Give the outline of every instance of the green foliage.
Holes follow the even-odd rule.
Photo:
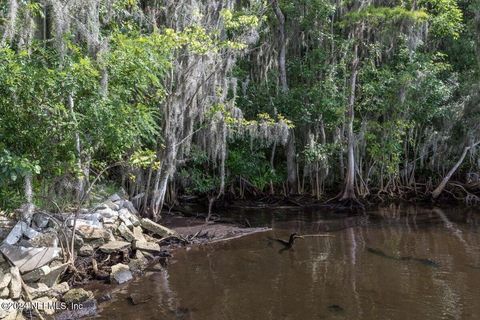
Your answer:
[[[81,32],[67,32],[63,39],[33,40],[25,36],[28,30],[19,24],[28,17],[42,18],[43,9],[39,1],[20,1],[14,39],[0,49],[0,206],[11,208],[22,201],[22,178],[27,174],[34,174],[34,187],[39,188],[55,181],[74,178],[83,174],[78,162],[88,163],[96,173],[112,164],[122,162],[140,172],[160,168],[166,108],[165,101],[176,89],[170,73],[174,65],[180,71],[185,55],[192,59],[210,58],[235,60],[233,54],[243,53],[233,72],[210,78],[210,70],[199,76],[218,85],[238,78],[238,92],[230,88],[228,99],[235,99],[231,105],[220,99],[219,88],[201,89],[195,98],[201,115],[195,129],[207,129],[214,121],[225,121],[229,135],[226,164],[227,184],[244,179],[260,190],[285,181],[285,146],[276,144],[275,164],[270,163],[272,141],[280,141],[279,135],[295,130],[299,168],[313,164],[331,168],[345,149],[346,118],[355,44],[358,48],[357,78],[354,103],[355,154],[362,173],[372,168],[371,178],[379,180],[379,172],[397,177],[406,159],[419,156],[412,149],[418,147],[424,137],[412,137],[412,132],[420,135],[427,130],[452,141],[463,141],[477,123],[479,60],[477,56],[479,30],[475,16],[479,4],[456,0],[380,1],[360,8],[355,1],[333,2],[326,0],[278,0],[285,17],[288,91],[280,90],[278,80],[278,20],[268,1],[237,2],[235,9],[222,9],[218,26],[205,25],[195,22],[175,31],[163,25],[151,26],[150,12],[165,10],[157,2],[147,3],[135,0],[120,0],[111,2],[99,2],[99,38],[108,42],[108,48],[94,48]],[[219,189],[220,179],[217,161],[193,143],[192,152],[186,156],[179,174],[186,192],[213,195]],[[8,4],[4,0],[0,5],[0,32],[8,26]],[[65,44],[65,51],[60,54],[56,45],[59,40]],[[259,132],[268,138],[266,144],[254,134]],[[318,143],[318,137],[324,133],[326,142]],[[196,19],[206,12],[191,13]],[[260,36],[260,42],[246,50]],[[196,118],[198,110],[188,110]]]
[[[260,20],[257,16],[253,15],[245,14],[237,11],[233,12],[227,9],[223,9],[220,13],[224,21],[227,30],[235,30],[251,28],[255,28],[259,26]]]
[[[367,22],[369,25],[378,27],[383,24],[388,24],[406,21],[412,23],[418,23],[428,21],[429,15],[423,9],[419,10],[411,10],[400,6],[390,7],[382,7],[370,5],[357,11],[351,12],[345,15],[344,19],[341,24],[343,27],[361,22]]]
[[[196,147],[194,147],[191,152],[190,156],[190,160],[186,166],[180,170],[180,174],[179,175],[183,182],[183,186],[188,194],[213,194],[219,187],[221,179],[209,170],[209,159],[207,153]]]
[[[272,182],[275,184],[284,180],[285,174],[281,171],[273,170],[270,164],[267,160],[264,150],[260,149],[256,149],[252,150],[248,143],[245,143],[241,141],[237,141],[237,143],[233,144],[230,150],[226,165],[230,174],[230,179],[242,178],[249,182],[254,186],[261,191],[264,191],[268,185]]]
[[[144,150],[140,149],[142,150],[136,150],[132,155],[129,162],[132,167],[142,168],[145,169],[151,167],[155,169],[159,169],[160,163],[155,159],[157,158],[156,153],[154,150]]]
[[[334,143],[323,144],[316,141],[312,141],[304,148],[303,153],[306,163],[318,163],[323,165],[326,167],[329,163],[329,158],[333,156],[335,152],[339,150],[339,145]]]
[[[31,161],[28,159],[14,156],[10,154],[7,150],[3,150],[0,154],[0,184],[7,184],[8,181],[15,182],[22,177],[28,174],[40,174],[41,169],[36,161]]]
[[[418,4],[426,9],[430,16],[429,20],[432,26],[432,30],[436,35],[441,37],[446,36],[450,36],[457,39],[459,37],[463,27],[463,15],[458,5],[457,0],[420,0]]]

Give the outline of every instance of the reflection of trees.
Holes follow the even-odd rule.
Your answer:
[[[328,305],[337,304],[346,310],[337,316],[353,319],[429,319],[438,318],[459,319],[480,314],[479,306],[468,302],[470,298],[478,297],[475,292],[480,285],[480,280],[474,277],[478,271],[467,267],[468,262],[477,259],[476,248],[480,248],[478,233],[468,232],[463,224],[452,222],[448,214],[428,209],[399,206],[389,206],[375,213],[379,219],[356,216],[333,220],[315,219],[315,215],[298,217],[294,221],[278,222],[275,237],[285,238],[294,230],[306,234],[331,232],[334,237],[309,237],[296,243],[293,250],[278,254],[278,247],[273,244],[269,247],[265,234],[240,239],[210,248],[188,253],[174,265],[170,285],[183,300],[178,299],[168,308],[175,308],[181,305],[199,309],[194,313],[196,319],[297,319],[336,318],[335,314],[328,310]],[[377,248],[394,257],[411,257],[435,260],[441,264],[439,269],[407,259],[390,259],[367,252],[366,247]],[[433,225],[426,227],[429,219],[433,220]],[[445,230],[454,236],[446,236]],[[438,223],[448,228],[438,227]]]

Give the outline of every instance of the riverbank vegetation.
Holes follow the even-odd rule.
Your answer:
[[[87,201],[98,186],[123,187],[139,210],[158,218],[165,205],[174,206],[182,195],[199,195],[207,199],[210,209],[216,200],[266,195],[307,195],[324,202],[337,193],[335,200],[351,203],[364,199],[384,200],[388,198],[449,198],[476,204],[480,195],[479,158],[477,147],[480,137],[479,81],[480,9],[479,1],[446,0],[399,1],[251,0],[243,1],[29,0],[9,0],[0,2],[0,208],[13,209],[24,203],[61,210],[70,205]]]

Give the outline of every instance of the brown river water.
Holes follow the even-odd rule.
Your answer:
[[[271,226],[274,230],[229,241],[176,250],[166,270],[151,273],[128,284],[115,293],[112,301],[102,304],[97,319],[127,319],[258,320],[277,319],[281,320],[338,319],[480,319],[480,208],[458,208],[442,209],[399,206],[391,206],[367,211],[365,215],[350,217],[318,211],[273,211],[269,209],[245,210],[229,214],[241,221],[246,218],[255,226]],[[308,235],[329,234],[329,237],[310,236],[297,240],[291,250],[282,250],[282,245],[268,238],[287,238],[293,232]],[[127,297],[133,293],[144,296],[145,303],[131,306]]]

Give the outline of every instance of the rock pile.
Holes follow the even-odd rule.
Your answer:
[[[0,301],[2,306],[21,306],[26,301],[33,302],[41,313],[51,316],[56,310],[57,303],[84,303],[94,311],[96,307],[92,293],[81,289],[71,289],[69,283],[75,282],[79,274],[82,281],[89,278],[104,279],[113,283],[121,284],[131,280],[136,272],[141,272],[148,264],[151,259],[163,254],[158,242],[165,237],[176,236],[175,232],[146,218],[141,218],[131,202],[115,194],[106,201],[90,210],[83,209],[77,214],[50,214],[43,212],[36,212],[30,221],[19,221],[15,224],[10,223],[11,229],[5,236],[0,246]],[[21,308],[0,308],[0,319],[23,319]],[[68,248],[72,248],[72,239],[76,264],[72,265],[71,253]],[[72,310],[67,310],[68,316],[72,316]],[[48,306],[40,309],[39,305]],[[75,274],[68,277],[69,272]]]

